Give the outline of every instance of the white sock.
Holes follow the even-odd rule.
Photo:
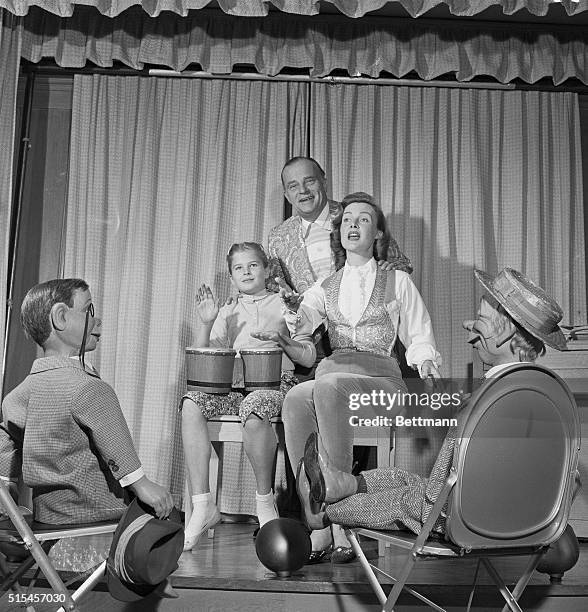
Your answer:
[[[279,517],[278,511],[275,503],[273,490],[266,494],[261,495],[256,492],[256,509],[260,527],[271,520]]]
[[[210,492],[205,493],[197,494],[191,496],[192,503],[194,508],[199,504],[207,504],[212,502],[212,496]]]
[[[212,511],[215,505],[210,492],[193,495],[191,498],[193,507],[191,517],[186,529],[187,536],[195,535],[201,530],[203,525],[206,524],[207,519],[212,515]]]

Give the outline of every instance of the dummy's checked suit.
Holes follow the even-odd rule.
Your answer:
[[[33,515],[37,521],[53,524],[75,524],[115,519],[121,516],[125,508],[120,480],[141,467],[129,430],[114,390],[105,382],[85,371],[78,362],[67,357],[56,356],[37,359],[26,379],[5,398],[2,405],[2,421],[0,425],[0,478],[14,480],[22,473],[24,483],[33,489]]]

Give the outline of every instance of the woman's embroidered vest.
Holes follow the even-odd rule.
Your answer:
[[[394,325],[385,306],[386,290],[389,274],[378,267],[376,271],[376,278],[373,290],[365,310],[356,326],[352,326],[340,311],[338,304],[343,269],[330,276],[321,283],[326,295],[326,311],[329,323],[328,330],[330,345],[332,350],[353,348],[359,350],[390,356],[396,336]]]

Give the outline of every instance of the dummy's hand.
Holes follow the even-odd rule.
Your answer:
[[[276,330],[257,330],[250,333],[251,336],[257,339],[265,341],[272,341],[279,345],[282,339],[282,335]]]
[[[377,264],[382,270],[387,272],[388,271],[395,269],[394,264],[385,260],[379,260],[378,259]]]
[[[214,296],[210,287],[205,284],[202,284],[196,293],[197,312],[203,323],[210,323],[215,321],[219,311],[219,302]]]
[[[293,312],[297,312],[300,304],[303,299],[301,295],[293,290],[279,277],[275,277],[275,280],[279,287],[279,294],[282,301],[286,308]]]
[[[428,380],[429,378],[440,379],[441,377],[440,373],[438,369],[435,365],[432,360],[425,360],[422,364],[420,369],[421,371],[421,379]]]
[[[170,513],[174,505],[171,494],[163,487],[151,481],[145,475],[143,477],[128,487],[137,495],[137,497],[143,502],[153,508],[158,518],[162,519],[167,517]]]

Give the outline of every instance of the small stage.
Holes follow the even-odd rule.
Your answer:
[[[197,611],[236,612],[345,612],[376,611],[380,609],[357,560],[347,565],[333,565],[329,562],[302,568],[289,578],[281,579],[263,567],[256,557],[253,536],[255,524],[239,523],[224,523],[216,527],[214,540],[203,539],[194,551],[182,554],[178,569],[171,577],[172,584],[179,597],[175,599],[147,599],[131,604],[124,604],[110,598],[103,583],[85,600],[82,610],[90,612],[146,612],[150,611],[179,612]],[[588,608],[588,542],[581,542],[580,560],[576,566],[566,574],[562,584],[550,584],[548,576],[535,572],[520,602],[522,609],[544,612],[585,612]],[[417,565],[411,577],[411,585],[416,585],[421,592],[449,610],[465,610],[476,567],[476,560],[460,560],[442,561],[428,560]],[[504,602],[481,568],[472,609],[478,611],[501,610]],[[515,582],[521,559],[496,560],[496,565],[507,583]],[[398,612],[430,609],[408,594],[403,594],[396,608]],[[381,568],[393,575],[399,573],[401,553],[376,559]],[[24,610],[22,606],[8,603],[6,592],[0,600],[0,609],[8,611]],[[376,543],[371,541],[368,557],[377,558]],[[37,612],[55,610],[56,606],[36,605]]]

